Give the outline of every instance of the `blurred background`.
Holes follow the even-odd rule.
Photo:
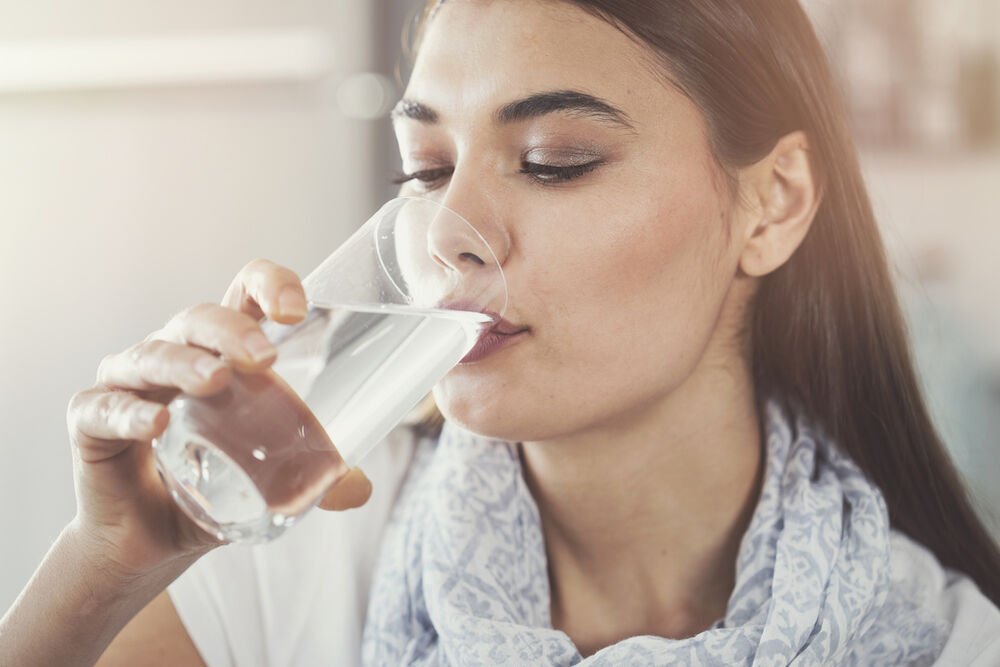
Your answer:
[[[64,411],[72,394],[91,385],[101,358],[135,343],[191,303],[219,301],[233,275],[251,258],[268,257],[304,275],[396,190],[388,183],[399,163],[386,114],[399,96],[400,33],[418,3],[413,0],[218,0],[212,3],[97,0],[0,1],[0,372],[0,526],[0,611],[9,606],[75,508]],[[980,511],[1000,535],[1000,309],[997,305],[1000,192],[1000,6],[995,0],[805,0],[845,87],[868,181],[904,299],[920,370],[937,423],[976,494]]]

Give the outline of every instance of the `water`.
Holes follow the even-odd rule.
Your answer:
[[[490,319],[478,313],[443,310],[421,310],[398,307],[331,307],[312,305],[305,321],[292,327],[265,321],[263,330],[279,348],[279,357],[269,372],[249,375],[234,373],[233,383],[222,393],[208,398],[181,397],[170,403],[171,425],[156,443],[157,463],[173,496],[195,521],[224,540],[257,541],[274,538],[290,526],[397,424],[473,346]]]

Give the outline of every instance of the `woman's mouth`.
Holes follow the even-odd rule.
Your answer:
[[[530,331],[529,327],[513,324],[503,319],[499,319],[495,324],[481,334],[476,344],[462,359],[459,363],[464,364],[477,362],[505,347],[527,336]]]

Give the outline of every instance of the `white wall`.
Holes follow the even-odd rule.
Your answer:
[[[347,120],[338,111],[334,91],[345,75],[372,66],[372,4],[366,0],[260,2],[228,0],[209,3],[106,0],[83,3],[49,0],[30,3],[0,0],[0,46],[61,38],[118,38],[151,34],[178,35],[303,27],[328,35],[333,47],[328,77],[312,81],[148,87],[0,94],[0,465],[0,611],[8,607],[75,508],[65,416],[71,394],[92,384],[100,358],[136,342],[186,305],[220,299],[232,276],[245,262],[263,255],[305,274],[374,209],[382,190],[374,180],[373,121]]]

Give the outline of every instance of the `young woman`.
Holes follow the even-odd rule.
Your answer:
[[[405,170],[403,192],[438,199],[475,223],[497,250],[511,289],[506,344],[481,360],[457,366],[434,391],[445,425],[436,432],[403,426],[364,465],[376,484],[372,503],[352,513],[318,515],[267,547],[219,549],[204,557],[164,594],[166,585],[216,545],[175,510],[155,476],[147,444],[167,422],[162,402],[175,388],[202,395],[222,389],[231,373],[213,352],[244,372],[264,368],[275,354],[258,332],[257,317],[297,322],[306,308],[297,277],[267,262],[253,262],[238,276],[221,306],[195,306],[138,346],[104,360],[95,387],[74,397],[69,414],[76,462],[79,511],[3,622],[0,649],[12,664],[87,664],[104,652],[106,664],[317,664],[324,662],[479,664],[746,664],[996,664],[1000,659],[1000,554],[977,518],[922,403],[886,261],[830,73],[808,20],[794,0],[611,1],[447,0],[427,6],[411,81],[393,115]],[[357,471],[323,502],[333,510],[364,504],[371,487]]]

